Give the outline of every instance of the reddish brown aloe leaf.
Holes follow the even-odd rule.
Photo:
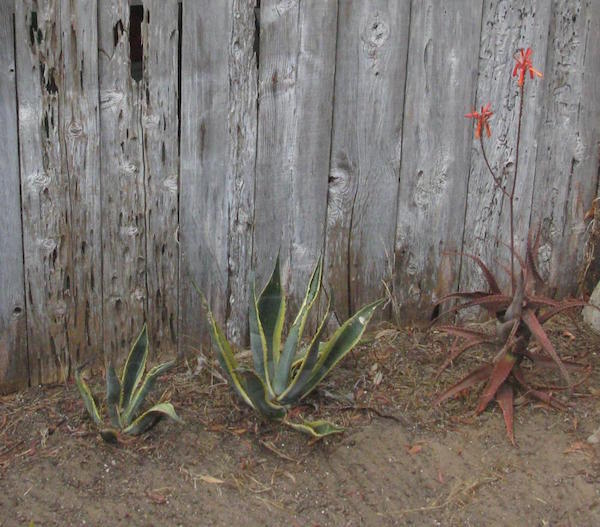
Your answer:
[[[434,307],[452,299],[459,298],[471,299],[476,298],[482,298],[490,295],[490,292],[480,291],[473,291],[471,292],[457,292],[449,293],[443,296],[439,299],[433,304]]]
[[[532,276],[535,282],[535,285],[543,285],[544,281],[540,273],[537,265],[536,256],[539,252],[541,237],[541,229],[538,228],[532,243],[531,236],[530,234],[528,237],[526,252],[528,275]]]
[[[482,394],[475,413],[478,414],[482,413],[486,408],[489,403],[494,397],[500,387],[506,380],[516,362],[516,357],[510,352],[506,351],[494,366],[493,370],[490,375],[488,382]]]
[[[475,338],[484,340],[488,340],[490,342],[494,341],[494,336],[486,333],[459,326],[446,325],[436,326],[436,330],[455,336],[462,337],[466,339],[470,339]]]
[[[440,316],[472,307],[482,307],[488,310],[492,314],[507,308],[512,299],[506,295],[500,295],[492,294],[494,295],[489,295],[479,298],[451,307],[443,313]]]
[[[462,253],[462,255],[471,259],[477,264],[482,271],[484,276],[485,277],[491,292],[497,294],[501,294],[501,290],[498,284],[496,279],[493,274],[480,258],[474,255],[467,253]]]
[[[538,320],[542,325],[555,316],[565,311],[579,307],[584,307],[592,305],[582,300],[572,299],[561,301],[560,305],[545,312],[539,315]]]
[[[492,371],[493,367],[491,364],[484,364],[469,374],[460,381],[452,386],[441,394],[434,400],[433,405],[438,405],[449,398],[459,393],[464,390],[469,388],[476,384],[484,381],[489,376]]]
[[[555,361],[562,375],[565,379],[571,391],[572,385],[570,376],[539,321],[531,309],[525,309],[522,315],[522,318],[536,340],[542,347],[545,352],[549,354],[551,358]]]
[[[513,390],[512,385],[505,383],[498,390],[496,394],[496,399],[501,409],[504,418],[507,434],[509,439],[514,446],[516,446],[514,438],[514,429],[513,425],[514,419]]]

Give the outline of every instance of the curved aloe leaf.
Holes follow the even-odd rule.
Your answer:
[[[175,364],[174,360],[156,366],[149,371],[142,384],[135,393],[130,402],[123,415],[123,426],[128,426],[139,409],[148,393],[153,389],[156,379],[161,375],[168,370]]]
[[[290,404],[294,402],[301,396],[304,391],[305,387],[313,372],[314,367],[318,360],[322,347],[321,338],[325,330],[329,316],[329,304],[327,307],[326,314],[323,318],[316,333],[313,338],[292,381],[289,385],[279,397],[278,400],[283,404]]]
[[[269,354],[267,342],[259,315],[258,308],[258,303],[256,297],[255,283],[252,287],[249,311],[249,323],[250,341],[254,365],[254,369],[256,373],[266,385],[270,393],[272,393],[270,382],[270,377],[269,372],[272,371],[272,354],[269,360]]]
[[[432,404],[435,406],[465,390],[470,388],[476,384],[488,379],[493,369],[493,365],[487,363],[474,370],[458,382],[436,397]]]
[[[92,392],[87,384],[81,376],[81,369],[77,368],[75,371],[75,380],[80,393],[84,402],[85,408],[92,419],[97,426],[102,427],[103,423],[97,408]]]
[[[148,347],[147,328],[145,324],[131,349],[124,367],[121,380],[121,387],[120,408],[127,408],[135,389],[143,377],[148,353]]]
[[[385,297],[363,307],[353,316],[344,323],[334,334],[330,340],[326,343],[321,352],[317,364],[315,365],[313,374],[307,383],[301,398],[306,397],[351,350],[359,341],[376,309],[386,301]]]
[[[122,431],[126,434],[138,435],[153,427],[160,419],[166,416],[177,422],[182,423],[182,419],[177,415],[171,403],[159,403],[145,412]]]
[[[273,382],[273,389],[276,395],[280,395],[286,388],[288,384],[292,364],[294,360],[299,342],[301,341],[304,328],[309,313],[317,297],[320,290],[322,274],[322,258],[320,258],[311,276],[304,299],[297,316],[290,329],[277,365]]]
[[[238,365],[229,343],[218,324],[217,324],[211,311],[208,311],[209,326],[211,335],[216,351],[217,358],[220,364],[222,369],[228,377],[233,388],[248,406],[255,408],[240,380],[237,373]]]
[[[280,268],[280,259],[278,254],[275,266],[269,281],[259,296],[257,303],[258,317],[261,322],[267,345],[267,362],[269,378],[273,380],[275,367],[279,360],[281,344],[281,336],[285,317],[286,303],[285,298],[282,294]]]
[[[504,383],[512,370],[516,362],[516,356],[509,352],[507,347],[507,350],[495,365],[490,375],[486,386],[481,396],[475,413],[478,415],[484,411],[489,403],[496,395],[499,389]]]
[[[107,408],[112,426],[119,428],[121,428],[119,410],[119,402],[121,390],[121,385],[114,368],[111,363],[106,372],[106,382],[107,404]]]
[[[267,387],[259,376],[252,371],[247,369],[238,370],[241,378],[245,386],[247,395],[251,399],[253,407],[257,410],[264,416],[270,419],[281,419],[286,415],[286,410],[282,406],[272,403],[269,399],[269,393]]]
[[[321,438],[329,435],[343,433],[345,429],[324,420],[319,420],[315,421],[304,421],[301,423],[294,423],[286,421],[289,426],[297,430],[308,434],[317,438]]]

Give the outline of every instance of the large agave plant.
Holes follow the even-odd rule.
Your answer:
[[[155,405],[140,415],[140,410],[146,397],[153,387],[157,378],[173,366],[175,361],[166,362],[151,369],[143,380],[148,353],[148,342],[146,325],[142,330],[132,347],[122,371],[121,378],[118,377],[112,364],[108,367],[106,375],[106,404],[111,426],[105,426],[90,388],[81,376],[81,367],[75,370],[75,380],[89,415],[100,430],[101,437],[108,442],[115,442],[120,434],[138,435],[150,429],[162,418],[166,416],[178,422],[182,422],[176,413],[171,403],[163,402]]]
[[[209,325],[217,357],[233,388],[245,403],[267,418],[281,420],[296,429],[314,436],[321,437],[344,430],[326,421],[313,421],[291,422],[286,419],[287,410],[310,394],[317,386],[359,341],[376,308],[383,303],[383,298],[361,308],[357,313],[340,326],[328,341],[320,342],[329,316],[329,306],[316,332],[306,346],[300,345],[308,317],[321,289],[322,269],[322,259],[318,262],[311,276],[305,297],[284,341],[282,339],[282,332],[286,315],[286,299],[282,291],[279,261],[278,257],[268,284],[257,297],[254,282],[251,287],[251,296],[249,312],[250,340],[254,368],[243,367],[239,364],[229,343],[210,310],[208,310]]]

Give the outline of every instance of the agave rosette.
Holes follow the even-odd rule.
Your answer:
[[[161,418],[166,417],[178,422],[182,422],[170,402],[160,402],[140,414],[140,411],[146,397],[153,388],[157,379],[174,365],[175,361],[166,362],[154,367],[144,376],[149,349],[146,325],[144,326],[131,349],[119,379],[112,364],[107,368],[106,377],[106,405],[111,426],[106,426],[102,418],[91,390],[81,375],[82,367],[77,368],[75,372],[75,380],[87,411],[93,421],[100,430],[101,437],[108,442],[115,442],[120,434],[139,435],[153,427]]]
[[[304,299],[284,341],[282,335],[286,314],[286,298],[282,290],[279,261],[278,257],[269,281],[261,293],[257,296],[254,282],[251,287],[249,314],[250,342],[253,362],[253,367],[242,366],[238,361],[222,330],[216,322],[212,312],[208,310],[209,326],[217,358],[232,387],[245,403],[266,418],[280,420],[298,430],[316,437],[342,432],[342,428],[326,421],[310,421],[292,422],[285,418],[289,408],[306,398],[359,341],[375,311],[385,300],[380,299],[363,307],[336,330],[326,343],[321,341],[329,316],[329,304],[315,334],[304,348],[301,343],[307,320],[320,292],[323,266],[321,258],[311,275]]]

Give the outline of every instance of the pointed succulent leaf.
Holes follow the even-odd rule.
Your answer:
[[[147,328],[145,324],[131,349],[124,367],[121,379],[121,387],[120,408],[126,408],[136,388],[143,376],[148,354],[148,347]]]
[[[92,419],[97,426],[102,427],[103,423],[99,413],[92,393],[89,387],[81,375],[81,368],[77,368],[75,371],[75,381],[83,400],[85,408]]]
[[[171,403],[166,402],[157,404],[145,412],[122,431],[126,434],[138,435],[143,433],[151,428],[163,417],[168,417],[176,422],[183,423],[183,421],[176,413]]]
[[[323,420],[311,421],[305,420],[300,423],[286,422],[289,426],[297,430],[310,435],[316,438],[321,438],[330,435],[343,433],[345,429],[327,421]]]
[[[255,284],[253,283],[251,287],[251,294],[249,310],[249,322],[250,342],[254,366],[254,370],[267,387],[269,393],[272,393],[270,381],[270,373],[274,368],[272,354],[270,357],[266,338],[259,315],[258,308],[258,303],[256,296]]]
[[[470,373],[458,382],[437,396],[433,402],[434,406],[438,405],[450,398],[471,387],[480,382],[483,382],[491,374],[493,366],[490,364],[484,364]]]
[[[279,360],[281,344],[281,336],[285,319],[286,302],[281,287],[280,259],[278,254],[276,261],[275,267],[267,284],[259,296],[257,301],[258,317],[261,323],[265,337],[267,346],[267,361],[269,378],[273,380],[275,366]]]
[[[481,270],[487,282],[491,292],[495,294],[501,294],[501,290],[496,279],[493,274],[480,258],[474,255],[467,253],[462,253],[462,255],[467,257],[474,261],[478,266]]]
[[[146,376],[143,382],[132,397],[128,406],[123,413],[123,426],[125,427],[129,425],[139,410],[145,398],[152,389],[153,389],[156,379],[171,368],[176,362],[172,360],[156,366],[151,369]]]
[[[312,273],[305,296],[296,318],[291,327],[276,368],[275,376],[273,382],[273,389],[276,395],[281,395],[288,385],[292,364],[296,355],[299,342],[301,341],[306,321],[320,291],[322,274],[322,258],[321,257]]]
[[[436,373],[435,378],[437,380],[441,374],[447,369],[450,364],[466,351],[479,345],[489,343],[488,339],[470,339],[461,346],[453,345],[451,349],[448,357]]]
[[[208,316],[210,332],[218,361],[223,371],[227,376],[230,383],[234,390],[250,407],[254,408],[253,404],[245,390],[243,384],[238,375],[238,364],[230,345],[219,325],[217,324],[211,311],[209,309]]]
[[[107,404],[107,408],[110,420],[113,427],[117,428],[121,427],[120,421],[119,404],[121,390],[121,386],[115,370],[112,364],[110,364],[106,371],[106,382]]]
[[[365,330],[376,309],[384,303],[386,300],[385,297],[363,307],[353,316],[338,328],[330,340],[326,342],[320,354],[318,362],[315,366],[311,377],[306,384],[301,398],[306,397],[328,374],[353,348],[359,341]]]
[[[260,414],[269,419],[283,419],[286,413],[286,409],[278,404],[272,403],[269,399],[269,391],[261,378],[252,371],[248,369],[241,369],[237,371],[243,383],[247,394],[251,401],[253,406]]]
[[[505,383],[498,390],[496,394],[496,399],[501,409],[504,418],[507,435],[513,446],[516,446],[514,436],[514,428],[513,423],[514,419],[513,390],[512,385]]]
[[[481,396],[475,413],[478,414],[482,413],[486,408],[489,403],[495,396],[498,390],[506,380],[516,362],[516,357],[508,351],[506,351],[494,366],[489,378],[488,382]]]
[[[323,318],[301,361],[300,365],[297,369],[292,381],[284,391],[280,395],[278,399],[281,404],[291,404],[297,401],[303,394],[307,383],[312,376],[314,367],[317,363],[322,349],[321,337],[323,336],[330,314],[326,310],[326,314]]]
[[[572,384],[569,374],[553,346],[542,326],[538,320],[533,310],[529,309],[525,309],[522,315],[522,318],[525,323],[537,342],[541,345],[542,349],[555,361],[562,375],[570,388]]]

